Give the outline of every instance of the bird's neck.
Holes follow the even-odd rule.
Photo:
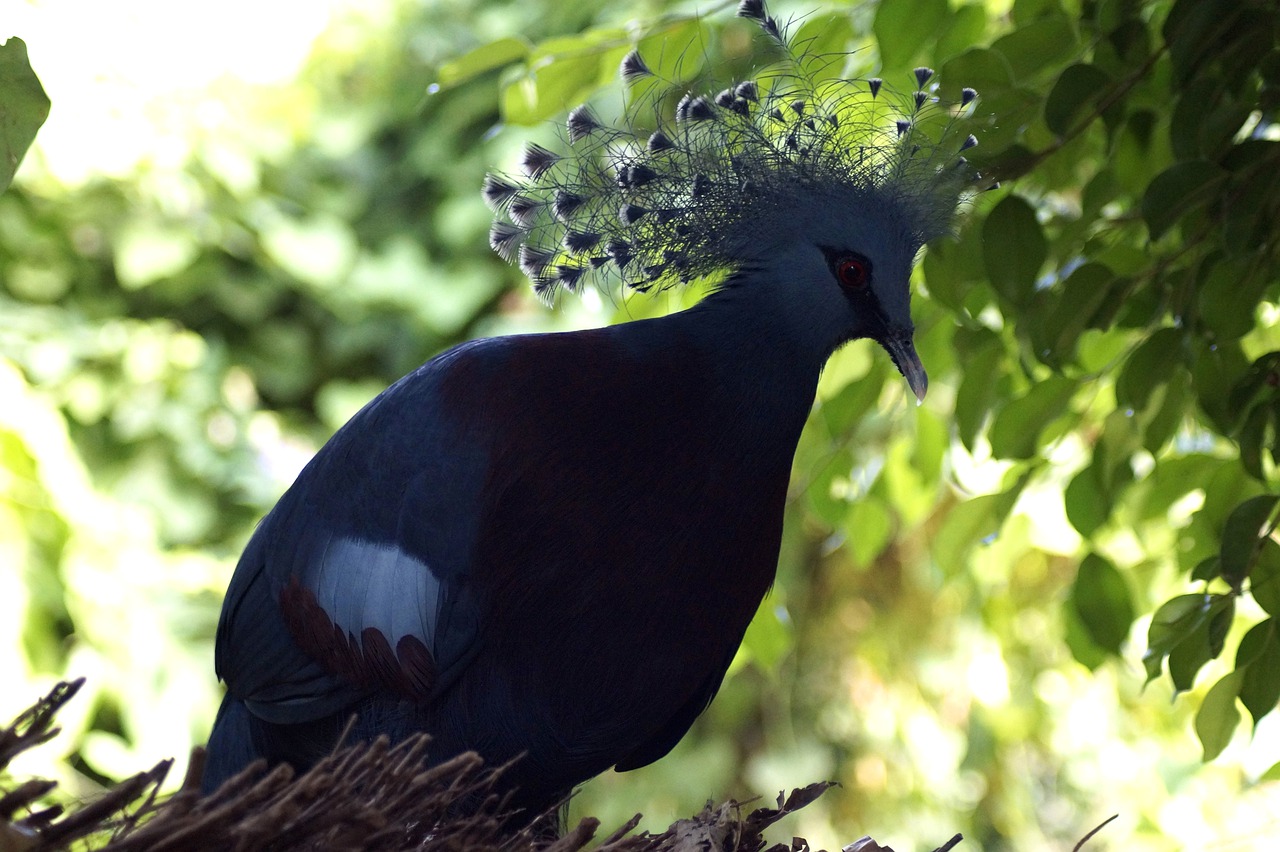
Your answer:
[[[632,336],[636,346],[649,350],[645,357],[683,359],[690,370],[702,373],[700,383],[707,388],[715,408],[720,410],[726,439],[732,434],[749,441],[780,441],[793,449],[813,401],[821,369],[830,353],[830,346],[812,344],[812,329],[791,327],[785,312],[770,310],[745,290],[724,290],[709,296],[692,309],[657,319],[615,327]]]
[[[777,291],[768,287],[743,285],[726,287],[711,294],[696,306],[682,315],[721,356],[716,364],[724,380],[732,387],[736,379],[746,381],[745,393],[776,399],[779,403],[802,404],[806,411],[812,405],[820,373],[835,346],[819,326],[829,318],[806,318],[796,307],[781,300]]]

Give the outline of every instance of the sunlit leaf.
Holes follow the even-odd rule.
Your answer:
[[[1188,416],[1191,379],[1188,373],[1180,369],[1175,371],[1166,384],[1160,405],[1147,422],[1143,435],[1143,447],[1149,452],[1154,454],[1158,452],[1176,435]]]
[[[796,31],[794,37],[796,44],[804,45],[805,55],[805,70],[810,79],[816,82],[837,78],[844,72],[847,59],[846,50],[855,33],[849,14],[837,14],[809,16]]]
[[[873,26],[873,31],[879,46],[883,68],[894,70],[907,70],[926,44],[942,30],[948,14],[947,0],[886,0],[877,6]]]
[[[881,358],[867,374],[847,384],[832,396],[822,401],[819,411],[831,433],[835,435],[843,435],[854,429],[860,420],[875,411],[875,406],[884,386],[885,379],[892,367],[886,367]]]
[[[949,513],[943,526],[933,541],[934,558],[948,570],[957,570],[963,563],[966,552],[980,542],[997,535],[1021,487],[1005,492],[974,497],[963,502]]]
[[[1243,675],[1241,671],[1235,671],[1223,677],[1208,691],[1196,715],[1195,728],[1204,750],[1203,759],[1207,762],[1217,757],[1230,741],[1240,722],[1240,713],[1235,705]]]
[[[1073,380],[1055,376],[1037,384],[1022,397],[1011,402],[997,413],[990,432],[990,439],[993,453],[998,457],[1020,459],[1031,458],[1041,449],[1040,434],[1047,425],[1062,414],[1072,398],[1078,386]]]
[[[438,82],[441,87],[455,86],[486,73],[527,57],[531,48],[525,41],[515,38],[503,38],[476,48],[464,55],[441,65],[438,74]]]
[[[936,43],[935,61],[940,63],[980,42],[987,25],[987,14],[985,6],[980,3],[965,3],[954,10],[944,32]]]
[[[30,66],[25,42],[16,36],[0,44],[0,192],[8,187],[23,157],[35,138],[37,132],[49,114],[50,102],[39,80]]]
[[[889,542],[893,531],[893,517],[881,500],[871,494],[855,501],[850,505],[844,527],[847,532],[847,546],[856,565],[865,567],[869,566]]]
[[[792,647],[792,629],[785,608],[775,600],[766,599],[749,625],[743,640],[742,650],[765,672],[773,672],[782,658]]]
[[[848,449],[841,449],[830,458],[817,473],[806,489],[809,505],[816,516],[821,519],[832,529],[838,529],[848,510],[848,491],[853,459]]]

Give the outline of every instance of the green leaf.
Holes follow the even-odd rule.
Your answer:
[[[539,44],[529,53],[527,72],[503,88],[501,99],[503,118],[507,123],[529,125],[555,118],[593,95],[602,81],[616,77],[618,65],[628,50],[625,31],[614,28],[601,28],[574,35],[549,39]]]
[[[947,0],[885,0],[877,7],[873,24],[873,31],[879,46],[882,67],[888,73],[909,69],[926,44],[934,40],[944,27],[948,14]]]
[[[1228,23],[1243,5],[1227,0],[1177,0],[1168,13],[1162,27],[1162,34],[1169,48],[1170,56],[1179,81],[1185,80],[1192,75],[1205,53],[1214,50],[1216,40],[1222,38],[1226,31],[1223,23]]]
[[[1255,313],[1269,282],[1253,258],[1239,257],[1214,262],[1208,261],[1201,267],[1198,291],[1198,302],[1201,318],[1219,339],[1237,339],[1253,329],[1255,324]]]
[[[1014,459],[1026,459],[1034,457],[1040,449],[1040,434],[1048,424],[1064,412],[1078,386],[1074,380],[1053,376],[1035,385],[1028,393],[1005,406],[996,416],[989,435],[993,455],[997,458]]]
[[[1014,194],[1003,199],[988,215],[982,226],[983,257],[987,273],[995,289],[1013,305],[1024,305],[1034,291],[1038,274],[1047,257],[1048,245],[1033,208],[1023,199]]]
[[[885,381],[893,367],[886,365],[886,359],[878,358],[865,375],[850,381],[831,396],[822,400],[817,410],[832,436],[844,436],[875,410],[876,403],[883,390]],[[891,374],[900,382],[897,372]]]
[[[873,495],[865,495],[851,504],[843,525],[847,535],[847,544],[854,564],[860,567],[870,567],[876,557],[882,552],[889,541],[894,528],[893,517],[882,501]]]
[[[1264,488],[1255,480],[1249,477],[1239,465],[1226,464],[1217,469],[1209,478],[1201,483],[1204,493],[1204,502],[1195,517],[1204,521],[1216,536],[1225,528],[1230,515],[1244,499],[1266,494]]]
[[[704,46],[707,42],[708,35],[702,19],[695,17],[680,17],[666,25],[647,31],[636,47],[658,79],[646,81],[661,86],[664,80],[686,81],[692,79],[702,72],[708,58]],[[646,80],[642,80],[631,91],[643,90]]]
[[[976,294],[989,293],[989,288],[976,286],[986,280],[980,241],[976,239],[963,239],[958,241],[946,240],[936,240],[929,245],[921,265],[929,296],[958,313],[966,310],[966,305],[971,304]]]
[[[1270,140],[1252,139],[1236,144],[1231,139],[1226,142],[1232,147],[1221,163],[1232,172],[1232,197],[1224,212],[1222,245],[1230,255],[1239,256],[1265,252],[1280,220],[1280,205],[1275,201],[1280,195],[1280,147]],[[1249,279],[1267,279],[1266,265],[1254,265],[1249,272]],[[1256,285],[1246,281],[1245,290],[1253,291]],[[1242,125],[1247,116],[1240,119]]]
[[[923,478],[925,482],[938,482],[942,475],[943,465],[949,442],[948,425],[928,408],[919,408],[917,412],[915,438],[910,442],[911,450],[910,460],[912,469]]]
[[[794,34],[792,43],[804,46],[802,61],[806,79],[816,84],[839,77],[847,59],[847,49],[855,37],[852,23],[848,14],[812,15]]]
[[[975,89],[984,100],[995,94],[1003,93],[1014,88],[1013,76],[1007,60],[997,52],[982,48],[972,48],[952,58],[944,64],[939,76],[942,85],[969,86]]]
[[[946,571],[961,570],[966,552],[977,543],[997,534],[1027,480],[1024,476],[1014,487],[1000,493],[977,496],[963,502],[948,513],[941,529],[933,540],[933,550],[935,558]]]
[[[1091,107],[1111,83],[1111,76],[1096,66],[1085,63],[1077,63],[1066,68],[1055,83],[1046,100],[1044,110],[1046,126],[1060,136],[1064,136],[1074,129],[1076,119],[1087,107]]]
[[[811,511],[832,529],[839,529],[849,509],[847,494],[848,477],[853,466],[852,456],[848,448],[842,448],[831,458],[814,478],[805,491]]]
[[[1189,493],[1201,487],[1202,483],[1208,481],[1217,470],[1228,462],[1204,453],[1192,453],[1184,456],[1162,459],[1143,483],[1143,500],[1138,509],[1140,518],[1144,521],[1167,522],[1168,513],[1173,504],[1182,499]],[[1216,542],[1213,551],[1216,559],[1217,549]]]
[[[1211,659],[1216,659],[1221,653],[1234,611],[1234,599],[1227,596],[1213,596],[1213,603],[1203,619],[1197,622],[1195,630],[1170,652],[1168,662],[1170,676],[1176,689],[1182,691],[1191,689],[1200,668]]]
[[[1081,564],[1069,598],[1082,624],[1096,645],[1117,656],[1135,618],[1134,609],[1127,582],[1111,561],[1091,552]]]
[[[1160,118],[1155,109],[1132,107],[1112,134],[1113,140],[1112,149],[1109,155],[1111,169],[1120,185],[1126,191],[1139,196],[1146,192],[1153,178],[1173,162],[1166,138],[1157,132]]]
[[[1263,542],[1255,562],[1249,573],[1249,589],[1250,593],[1259,606],[1271,616],[1280,616],[1280,545],[1270,538],[1266,538]]]
[[[951,17],[951,22],[937,42],[934,55],[934,63],[941,64],[950,58],[968,49],[973,45],[984,41],[983,37],[987,24],[987,14],[985,6],[980,3],[968,3],[955,9]]]
[[[439,69],[437,82],[440,89],[452,87],[468,81],[485,73],[524,59],[529,55],[531,48],[525,41],[515,38],[503,38],[476,48],[458,58],[442,64]]]
[[[749,624],[743,638],[742,649],[765,671],[773,671],[783,656],[790,651],[793,642],[791,625],[785,608],[775,600],[766,598]],[[736,665],[742,665],[739,661],[735,660]]]
[[[1248,411],[1235,436],[1239,446],[1241,464],[1251,475],[1260,481],[1266,481],[1266,474],[1264,469],[1262,455],[1270,421],[1270,413],[1267,407],[1257,406]]]
[[[1196,715],[1195,728],[1204,750],[1203,760],[1207,762],[1216,758],[1229,743],[1240,722],[1240,715],[1236,702],[1243,676],[1243,672],[1235,671],[1221,678],[1207,693]]]
[[[1099,481],[1095,464],[1090,464],[1081,470],[1074,476],[1064,492],[1064,504],[1067,517],[1072,526],[1085,538],[1091,537],[1109,518],[1111,511],[1111,499]]]
[[[972,451],[978,434],[990,411],[999,398],[1000,378],[1003,374],[1004,348],[998,336],[985,330],[970,336],[983,338],[983,343],[964,348],[964,367],[954,406],[954,419],[959,437],[966,447]]]
[[[1115,389],[1117,406],[1140,412],[1145,410],[1150,397],[1157,386],[1165,384],[1182,362],[1182,348],[1186,331],[1175,328],[1164,328],[1156,331],[1149,337],[1128,357],[1116,382]]]
[[[1166,386],[1162,401],[1159,408],[1147,422],[1143,437],[1143,447],[1154,455],[1174,436],[1188,416],[1190,377],[1186,372],[1178,371],[1171,376]]]
[[[1169,134],[1173,150],[1179,160],[1194,160],[1207,154],[1202,138],[1204,126],[1211,113],[1206,105],[1220,102],[1225,95],[1223,82],[1218,78],[1195,78],[1182,89],[1171,116]]]
[[[1226,179],[1226,173],[1215,164],[1202,160],[1195,160],[1174,164],[1155,177],[1148,186],[1141,203],[1142,215],[1148,226],[1151,240],[1157,240],[1185,214],[1211,197]]]
[[[1108,414],[1104,421],[1102,432],[1095,443],[1093,465],[1097,470],[1100,484],[1104,491],[1114,497],[1118,490],[1132,481],[1132,456],[1140,445],[1140,432],[1135,418],[1124,411],[1116,410]]]
[[[1148,647],[1143,659],[1149,681],[1159,676],[1165,658],[1169,658],[1170,674],[1177,689],[1183,691],[1192,685],[1195,674],[1203,664],[1221,651],[1220,641],[1217,652],[1213,650],[1214,643],[1210,623],[1225,612],[1233,612],[1230,599],[1224,595],[1191,594],[1178,596],[1166,602],[1153,615],[1148,632]],[[1175,652],[1181,652],[1175,661]]]
[[[961,87],[971,87],[978,92],[977,114],[983,116],[1029,115],[1039,108],[1042,96],[1022,88],[1015,83],[1008,61],[997,50],[973,48],[950,58],[943,63],[938,75],[943,96],[952,101],[959,99]],[[1017,168],[1026,169],[1026,158],[1008,150],[1012,146],[1025,142],[1020,123],[1001,121],[988,121],[981,130],[983,157],[1000,154],[1018,162],[1018,167],[1008,171],[1003,163],[998,167],[1007,178],[1021,173]]]
[[[40,82],[29,64],[26,45],[21,38],[13,37],[0,45],[0,193],[8,187],[22,159],[48,115],[50,102]]]
[[[1218,555],[1203,558],[1192,570],[1190,576],[1193,581],[1202,582],[1206,582],[1218,578],[1221,573],[1221,561]]]
[[[1092,671],[1097,669],[1111,658],[1111,654],[1098,646],[1082,622],[1072,602],[1068,600],[1063,606],[1064,639],[1074,659]]]
[[[1023,82],[1059,65],[1075,55],[1078,50],[1077,34],[1070,20],[1062,14],[1053,14],[1035,19],[1019,26],[993,43],[992,49],[1004,55],[1012,69],[1015,81]]]
[[[1239,410],[1231,403],[1232,390],[1249,370],[1249,363],[1236,342],[1217,344],[1201,340],[1195,342],[1192,354],[1193,385],[1197,399],[1214,426],[1223,434],[1228,434],[1233,430]]]
[[[1109,267],[1095,262],[1088,262],[1075,269],[1062,283],[1058,300],[1044,326],[1044,345],[1059,363],[1069,360],[1074,354],[1076,344],[1083,331],[1091,325],[1100,308],[1104,305],[1112,291],[1112,285],[1116,280]],[[1037,353],[1043,361],[1047,353]]]
[[[1249,573],[1250,566],[1260,546],[1260,534],[1275,508],[1278,498],[1271,495],[1262,495],[1244,501],[1231,512],[1223,531],[1220,555],[1222,576],[1237,588]]]
[[[1234,423],[1237,429],[1244,427],[1251,415],[1266,411],[1280,396],[1280,352],[1273,351],[1265,354],[1254,361],[1230,390],[1229,407],[1235,415]],[[1257,434],[1253,436],[1255,440],[1262,441],[1265,422],[1256,428]]]
[[[1255,726],[1266,715],[1275,709],[1280,699],[1280,635],[1274,619],[1268,619],[1252,627],[1241,640],[1236,659],[1236,670],[1244,672],[1238,696],[1252,717]]]

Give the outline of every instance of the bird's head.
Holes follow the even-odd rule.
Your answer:
[[[912,229],[909,211],[903,210],[891,195],[869,190],[852,198],[845,187],[832,194],[815,187],[777,212],[773,222],[766,222],[751,243],[740,245],[735,254],[743,258],[740,274],[728,278],[725,287],[739,289],[755,310],[766,312],[777,322],[787,325],[790,335],[805,338],[823,359],[846,342],[864,337],[876,341],[886,350],[918,399],[924,399],[928,378],[914,348],[910,279],[914,261],[921,247],[920,235]]]
[[[919,399],[928,383],[913,345],[908,278],[923,243],[947,231],[960,198],[980,177],[960,153],[978,141],[961,128],[977,95],[966,87],[955,104],[943,104],[931,85],[933,70],[916,68],[914,91],[894,97],[878,78],[847,80],[808,72],[813,58],[791,48],[785,30],[766,11],[762,0],[742,0],[737,14],[752,19],[788,57],[784,65],[706,96],[683,95],[671,116],[641,131],[640,115],[662,103],[663,88],[631,108],[621,127],[605,124],[585,105],[569,113],[566,149],[557,152],[532,144],[525,153],[522,176],[489,175],[483,193],[497,213],[490,237],[495,252],[518,262],[541,294],[578,290],[588,279],[614,279],[641,293],[703,279],[719,283],[723,289],[755,287],[828,353],[846,341],[866,336],[885,347]],[[621,63],[624,83],[654,75],[635,51]]]

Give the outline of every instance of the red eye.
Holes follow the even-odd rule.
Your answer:
[[[846,288],[853,289],[858,289],[869,283],[870,277],[870,265],[865,259],[858,257],[846,257],[839,260],[836,265],[836,274],[841,285]]]

